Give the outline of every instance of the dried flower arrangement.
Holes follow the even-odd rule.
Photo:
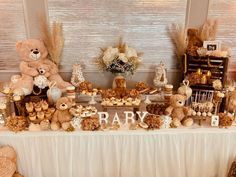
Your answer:
[[[115,46],[110,46],[104,49],[101,48],[102,53],[99,57],[95,62],[102,71],[107,71],[116,74],[116,73],[129,74],[134,74],[135,71],[139,68],[141,64],[141,60],[140,57],[143,53],[139,53],[134,49],[130,47],[120,39],[118,44]]]
[[[218,28],[218,21],[216,20],[207,20],[199,29],[199,36],[202,41],[208,41],[215,40],[216,38],[216,36]]]
[[[175,46],[175,53],[179,61],[180,59],[181,61],[182,57],[186,51],[187,47],[187,32],[186,28],[182,25],[178,24],[172,24],[168,29],[168,33],[174,46]]]
[[[189,44],[187,33],[187,29],[182,25],[177,24],[173,24],[168,28],[168,32],[172,42],[175,48],[175,53],[179,61],[180,60],[181,60],[188,47],[188,42]],[[218,28],[218,21],[216,20],[207,20],[203,25],[198,28],[196,28],[197,33],[196,36],[198,38],[202,41],[200,42],[206,41],[215,40]],[[197,46],[196,49],[198,48]]]
[[[51,28],[50,26],[47,22],[45,18],[41,18],[40,20],[41,24],[41,35],[45,45],[48,50],[49,56],[49,57],[57,66],[60,64],[61,58],[62,53],[64,45],[63,28],[62,23],[53,21]]]

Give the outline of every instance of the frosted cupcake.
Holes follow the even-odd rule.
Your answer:
[[[40,111],[41,112],[37,112],[37,118],[41,120],[45,119],[44,118],[44,112]]]
[[[29,119],[32,121],[36,120],[36,113],[34,111],[33,113],[29,113]]]

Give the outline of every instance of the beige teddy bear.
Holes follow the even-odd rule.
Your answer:
[[[51,124],[51,128],[52,130],[56,130],[60,129],[61,126],[63,128],[61,129],[67,130],[70,126],[71,125],[70,122],[72,118],[73,117],[69,111],[73,104],[72,100],[67,97],[62,97],[58,99],[56,103],[56,109],[57,109],[54,114],[52,120]]]
[[[20,66],[21,77],[16,77],[19,79],[14,79],[14,80],[13,84],[12,82],[13,90],[17,90],[21,89],[23,91],[24,95],[30,95],[33,89],[33,83],[34,77],[40,76],[39,69],[43,66],[41,65],[45,65],[50,69],[47,76],[49,81],[55,81],[57,85],[60,89],[65,90],[66,87],[72,85],[63,80],[58,73],[58,68],[55,63],[48,59],[48,52],[42,40],[37,39],[28,39],[26,40],[17,42],[16,47],[16,49],[21,59]],[[15,76],[12,77],[16,78]]]
[[[176,95],[172,95],[170,99],[170,106],[166,108],[165,113],[166,115],[170,115],[171,116],[173,120],[172,123],[175,127],[179,127],[182,123],[185,126],[191,126],[193,124],[193,120],[194,119],[187,117],[191,115],[192,111],[192,109],[185,106],[186,96],[178,94],[174,94]]]

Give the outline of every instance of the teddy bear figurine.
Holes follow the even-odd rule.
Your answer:
[[[179,127],[181,124],[188,127],[192,125],[193,124],[193,120],[194,119],[187,117],[191,115],[192,111],[192,109],[185,106],[186,96],[178,94],[175,94],[170,97],[170,106],[166,108],[165,113],[166,115],[170,115],[172,118],[172,125],[175,127]]]
[[[52,118],[51,127],[52,130],[59,130],[61,126],[63,130],[67,130],[70,126],[71,125],[70,122],[71,121],[73,116],[72,115],[69,111],[70,109],[73,105],[73,103],[71,99],[67,97],[62,97],[58,99],[56,103],[56,110]]]
[[[115,81],[116,87],[114,89],[116,93],[116,97],[118,98],[122,98],[127,95],[126,90],[127,92],[126,87],[126,82],[125,78],[116,78]]]
[[[17,172],[16,173],[17,169],[16,159],[17,157],[15,150],[10,146],[7,145],[5,146],[0,147],[0,176],[3,177],[24,177]]]
[[[26,40],[17,42],[16,45],[16,49],[21,59],[20,66],[21,77],[20,77],[12,83],[12,87],[13,91],[21,89],[23,91],[24,95],[28,95],[32,93],[34,82],[33,84],[34,78],[35,77],[36,77],[40,74],[38,69],[42,67],[42,65],[46,65],[50,69],[48,75],[48,80],[51,81],[55,81],[57,86],[58,87],[62,90],[65,91],[67,86],[70,86],[71,84],[63,80],[58,73],[58,69],[57,65],[50,60],[48,58],[48,52],[42,40],[38,39],[28,39]]]

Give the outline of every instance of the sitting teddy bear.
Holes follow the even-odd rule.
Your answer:
[[[43,65],[36,66],[34,67],[38,67],[37,69],[39,73],[39,75],[35,77],[34,78],[34,82],[33,80],[34,85],[41,89],[43,89],[47,87],[48,87],[50,80],[49,82],[48,78],[50,75],[49,70],[50,72],[50,69],[48,65],[42,64]]]
[[[125,78],[121,77],[122,78],[115,78],[115,87],[114,89],[116,93],[116,97],[118,98],[122,98],[127,95],[126,90],[127,92],[126,87],[126,82]]]
[[[41,74],[39,72],[39,67],[40,69],[44,65],[46,65],[49,69],[48,75],[45,77],[47,77],[49,81],[55,81],[58,88],[59,88],[64,91],[66,90],[66,87],[71,85],[70,83],[66,82],[62,79],[58,73],[58,68],[55,63],[48,59],[48,52],[42,40],[36,39],[29,39],[23,41],[17,42],[16,47],[16,49],[21,59],[20,66],[21,77],[16,81],[12,83],[13,87],[13,90],[17,90],[21,89],[24,93],[24,95],[28,95],[32,93],[33,87],[34,77],[36,77]]]
[[[185,104],[186,96],[178,94],[177,94],[170,96],[170,106],[166,108],[165,113],[166,115],[170,115],[171,116],[173,120],[172,123],[175,127],[179,127],[181,124],[181,123],[185,126],[191,126],[193,124],[193,120],[192,118],[188,118],[188,116],[190,116],[192,112],[191,108],[184,106]]]
[[[73,104],[72,100],[66,97],[62,97],[58,99],[56,103],[56,109],[57,109],[54,114],[52,120],[51,125],[51,129],[54,130],[58,130],[61,126],[63,130],[67,130],[70,126],[70,121],[71,121],[73,116],[71,114],[69,111]]]
[[[17,156],[15,150],[10,146],[2,146],[0,149],[0,176],[3,177],[24,177],[15,171],[17,171],[17,166],[16,161]]]

